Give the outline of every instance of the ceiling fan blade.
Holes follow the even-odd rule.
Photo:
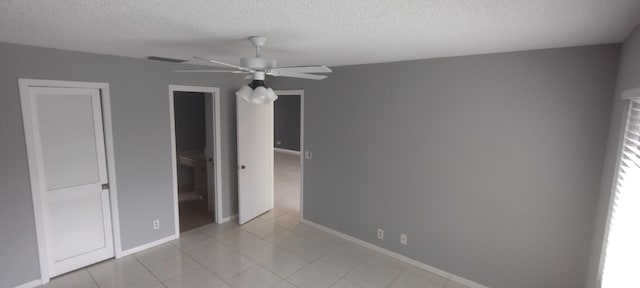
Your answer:
[[[288,77],[305,79],[316,80],[322,80],[328,77],[325,75],[319,75],[302,73],[285,71],[287,72],[276,72],[278,73],[271,72],[266,74],[277,77]]]
[[[271,71],[278,72],[284,72],[305,73],[331,73],[332,71],[331,69],[323,65],[314,65],[312,66],[302,66],[284,67],[280,67],[271,69]]]
[[[224,66],[235,68],[242,71],[249,72],[255,72],[254,70],[244,67],[226,63],[214,60],[202,58],[202,57],[195,56],[192,58],[196,59],[209,62],[212,63]]]
[[[204,73],[229,73],[240,74],[251,73],[249,72],[242,71],[236,70],[226,70],[206,69],[181,69],[179,70],[174,70],[174,72],[185,72]]]

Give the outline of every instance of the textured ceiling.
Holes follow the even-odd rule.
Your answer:
[[[269,38],[263,55],[277,59],[279,65],[323,64],[333,66],[476,54],[621,42],[636,25],[640,24],[640,1],[636,0],[388,0],[384,1],[362,0],[271,0],[267,1],[235,0],[224,1],[208,0],[75,0],[0,0],[0,41],[46,47],[135,57],[156,56],[187,59],[196,55],[237,63],[239,58],[253,54],[252,46],[243,39],[251,35],[263,35]]]

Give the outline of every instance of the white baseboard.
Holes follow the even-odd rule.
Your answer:
[[[490,288],[480,284],[456,275],[447,272],[410,258],[405,256],[378,246],[343,233],[302,218],[302,223],[306,224],[334,235],[341,238],[355,243],[373,250],[379,253],[392,257],[409,264],[459,283],[471,288]]]
[[[290,150],[289,149],[277,148],[274,147],[274,151],[277,152],[283,153],[296,155],[300,155],[300,151]]]
[[[14,287],[15,288],[32,288],[40,286],[42,283],[42,282],[39,278],[38,280],[34,280],[27,283],[22,284]]]
[[[179,235],[172,235],[152,242],[135,247],[124,251],[119,252],[121,253],[116,253],[116,258],[120,258],[129,255],[148,249],[165,243],[169,242],[178,238],[179,238]]]
[[[218,223],[219,224],[221,224],[235,219],[238,218],[238,214],[234,214],[234,215],[229,216],[221,219]]]

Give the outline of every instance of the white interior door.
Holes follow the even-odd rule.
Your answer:
[[[273,103],[267,104],[254,104],[248,103],[241,98],[237,97],[237,134],[239,206],[239,223],[242,224],[274,208],[274,176],[273,141],[274,137],[273,122]]]
[[[215,169],[214,165],[215,149],[215,138],[214,123],[213,94],[209,93],[203,93],[205,98],[205,117],[206,125],[205,123],[206,138],[205,157],[207,162],[206,169],[207,176],[208,206],[209,211],[214,211],[215,207],[215,180]]]
[[[28,91],[33,136],[36,152],[42,206],[35,209],[42,209],[50,277],[62,274],[114,256],[108,185],[102,119],[100,89],[76,88],[30,87]]]

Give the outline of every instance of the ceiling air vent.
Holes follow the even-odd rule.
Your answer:
[[[174,63],[183,63],[187,61],[185,60],[177,59],[167,58],[155,56],[148,56],[147,59],[152,60],[167,62]]]

